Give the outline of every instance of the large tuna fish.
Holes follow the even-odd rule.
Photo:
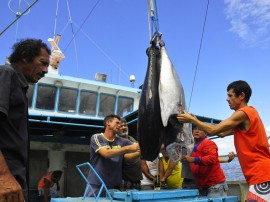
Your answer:
[[[183,148],[189,152],[192,147],[193,139],[191,134],[190,125],[187,123],[183,124],[178,122],[176,115],[183,112],[186,108],[184,92],[178,76],[168,55],[163,41],[160,41],[160,48],[156,48],[155,42],[147,51],[148,59],[148,67],[143,87],[139,105],[138,116],[138,138],[141,149],[142,158],[148,160],[154,160],[158,155],[162,143],[164,143],[170,157],[174,161],[179,160]]]
[[[176,114],[181,113],[185,110],[186,106],[185,101],[184,91],[177,74],[171,61],[167,53],[164,42],[162,40],[160,49],[161,55],[161,68],[160,73],[159,90],[160,100],[161,114],[163,125],[166,127],[168,123],[169,118],[172,114]]]
[[[160,50],[156,47],[155,43],[151,43],[153,44],[147,49],[148,61],[148,66],[147,71],[144,82],[140,99],[138,114],[138,140],[140,145],[142,158],[146,160],[153,160],[157,157],[159,152],[160,152],[161,142],[163,136],[162,134],[164,129],[161,118],[160,105],[158,89],[160,70]]]
[[[159,90],[159,94],[161,113],[162,121],[164,126],[168,130],[164,137],[164,143],[167,145],[175,141],[182,142],[190,141],[191,136],[190,131],[189,124],[181,124],[176,120],[176,115],[183,112],[186,108],[185,97],[183,88],[178,76],[172,63],[167,53],[164,42],[162,40],[160,43],[161,49],[160,47],[161,56],[160,67],[161,65],[160,73]]]
[[[161,54],[160,58],[161,62],[160,76],[159,87],[159,93],[161,113],[162,121],[164,126],[166,127],[164,132],[162,141],[165,145],[166,149],[171,161],[179,161],[182,155],[186,155],[191,153],[193,146],[194,141],[191,132],[191,128],[189,123],[179,123],[175,115],[181,113],[186,109],[184,90],[172,63],[167,53],[164,42],[162,40],[160,43],[161,49],[160,47]],[[187,178],[192,178],[192,174],[188,163],[182,163],[182,177]]]

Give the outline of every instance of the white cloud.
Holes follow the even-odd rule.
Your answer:
[[[267,136],[270,136],[270,126],[269,126],[265,128],[266,130]]]
[[[265,44],[270,42],[270,1],[268,0],[224,0],[225,4],[225,11],[226,19],[230,21],[231,26],[230,31],[236,34],[246,45],[251,46],[259,46],[261,47],[266,46]]]
[[[217,144],[218,148],[218,151],[219,155],[227,155],[229,152],[234,151],[236,153],[235,149],[234,144],[233,136],[228,136],[224,138],[220,138],[214,139],[212,140]]]

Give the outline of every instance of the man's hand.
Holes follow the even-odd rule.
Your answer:
[[[187,156],[182,156],[181,158],[181,162],[184,163],[194,163],[195,162],[194,157],[189,156],[185,155]]]
[[[184,113],[179,114],[178,113],[177,118],[180,123],[192,123],[192,120],[197,119],[195,115],[194,114],[190,114],[185,111],[184,112]]]
[[[161,184],[166,184],[166,180],[163,176],[160,180]]]
[[[228,157],[228,162],[231,162],[235,157],[235,156],[234,152],[229,152],[228,156],[229,158]]]
[[[129,145],[129,148],[130,152],[140,152],[140,147],[138,143],[134,143],[134,144]]]
[[[0,172],[0,202],[24,202],[24,198],[22,188],[13,176],[9,171]]]

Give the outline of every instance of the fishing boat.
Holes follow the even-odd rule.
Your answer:
[[[83,195],[86,184],[76,169],[76,165],[89,161],[89,143],[91,135],[103,131],[103,120],[106,115],[111,114],[116,114],[126,119],[128,123],[130,135],[137,138],[137,121],[139,102],[141,93],[141,89],[133,86],[128,87],[126,86],[112,84],[106,82],[106,74],[96,73],[95,80],[83,79],[59,74],[60,60],[55,67],[51,64],[49,73],[37,83],[29,85],[29,89],[27,94],[29,102],[29,131],[31,143],[30,146],[30,195],[31,201],[37,200],[37,185],[38,181],[43,174],[50,170],[60,169],[64,171],[60,184],[62,197],[79,197]],[[238,196],[239,200],[244,201],[244,196],[246,189],[244,182],[234,183],[233,181],[232,186],[236,192],[232,191],[229,195],[234,196]],[[58,43],[60,39],[54,39],[47,40],[52,44],[52,51],[59,55],[60,59],[63,59]],[[198,116],[198,118],[206,122],[217,124],[220,120],[206,117]],[[149,19],[153,18],[152,14],[154,10],[152,6],[149,13]],[[134,82],[134,77],[130,77],[130,82]],[[87,169],[82,172],[88,173]]]

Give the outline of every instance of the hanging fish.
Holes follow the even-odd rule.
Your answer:
[[[159,90],[160,104],[162,121],[165,128],[167,126],[169,118],[172,114],[175,114],[182,113],[186,108],[184,90],[172,63],[168,55],[166,50],[164,41],[160,41],[161,63],[160,75],[159,84]]]
[[[160,50],[156,46],[155,41],[152,41],[152,45],[147,49],[148,60],[148,64],[147,71],[144,82],[140,99],[138,113],[138,140],[140,145],[142,158],[146,160],[154,160],[158,155],[160,151],[164,129],[161,118],[160,105],[159,98],[158,89],[160,70]]]
[[[152,41],[151,47],[147,49],[148,61],[148,67],[143,87],[139,105],[138,116],[138,138],[141,149],[142,158],[148,160],[154,160],[158,155],[162,143],[166,144],[166,149],[172,161],[180,160],[179,159],[182,153],[182,148],[189,153],[193,143],[193,140],[189,123],[179,123],[176,116],[186,110],[185,97],[183,88],[176,72],[166,50],[164,41],[159,41],[159,45],[157,49],[155,41]]]
[[[160,59],[160,71],[159,90],[160,106],[162,122],[165,129],[163,136],[162,142],[166,145],[166,149],[172,161],[179,161],[182,153],[190,152],[190,148],[192,147],[193,143],[193,138],[191,132],[190,123],[179,123],[176,117],[178,113],[183,113],[186,109],[185,97],[183,88],[175,69],[168,55],[165,45],[164,41],[159,41],[161,54]]]

